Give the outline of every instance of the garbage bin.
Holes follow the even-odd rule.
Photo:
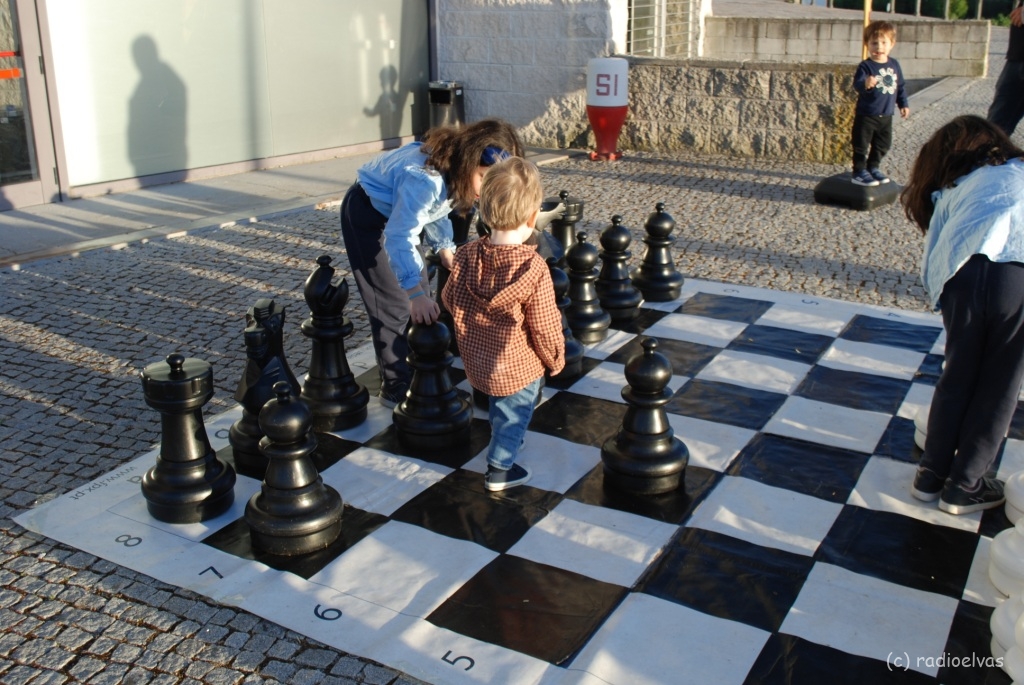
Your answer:
[[[431,128],[442,125],[461,125],[465,123],[465,115],[462,84],[450,81],[431,81],[428,85],[428,100],[430,112],[429,124]]]

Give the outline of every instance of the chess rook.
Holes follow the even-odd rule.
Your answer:
[[[311,458],[318,442],[312,430],[313,413],[303,400],[293,398],[291,386],[285,380],[274,384],[275,399],[269,400],[260,413],[259,421],[265,435],[260,445],[269,463],[259,492],[253,495],[247,503],[244,516],[249,527],[253,549],[279,556],[292,556],[306,554],[326,547],[337,538],[341,530],[343,503],[338,491],[324,483]]]
[[[407,338],[410,351],[407,360],[412,370],[412,378],[406,398],[394,408],[393,421],[400,440],[413,447],[447,447],[466,439],[472,418],[472,408],[468,402],[460,397],[450,379],[448,372],[454,357],[448,350],[451,334],[443,323],[438,322],[430,325],[412,324],[408,329]]]
[[[168,356],[165,361],[150,364],[141,372],[146,404],[160,412],[162,421],[160,452],[156,462],[143,477],[141,487],[150,514],[158,520],[171,523],[194,523],[218,516],[231,506],[236,475],[231,466],[219,459],[209,443],[202,415],[202,407],[212,398],[214,390],[212,368],[207,362],[175,353]]]
[[[601,308],[595,285],[599,273],[596,264],[599,258],[597,248],[586,242],[586,233],[578,232],[577,241],[569,250],[566,257],[568,269],[569,286],[568,295],[570,303],[565,311],[568,324],[575,338],[584,344],[596,343],[604,339],[611,322],[611,316]]]
[[[344,341],[353,331],[352,322],[342,313],[350,295],[347,283],[344,278],[337,287],[331,283],[335,270],[330,266],[331,257],[324,255],[317,259],[318,266],[305,281],[304,298],[310,310],[310,317],[300,325],[302,333],[312,340],[311,360],[301,391],[301,398],[309,405],[313,418],[313,431],[328,432],[353,427],[366,419],[369,394],[366,388],[355,381],[347,360]]]
[[[561,255],[559,259],[559,266],[565,267],[565,256],[574,243],[574,239],[577,223],[583,219],[584,204],[582,200],[569,196],[568,191],[562,190],[556,198],[546,198],[543,206],[553,206],[560,203],[565,205],[565,209],[561,217],[553,219],[549,226],[549,232],[558,242],[561,246]]]
[[[611,219],[611,224],[602,231],[599,240],[603,249],[598,253],[603,265],[595,284],[601,306],[611,317],[613,323],[621,325],[627,323],[636,317],[643,302],[643,298],[640,292],[632,283],[627,262],[631,255],[628,248],[632,239],[630,229],[622,225],[622,216],[614,215]]]
[[[259,448],[263,433],[259,425],[258,417],[265,403],[274,397],[273,385],[280,381],[287,381],[298,395],[300,387],[283,354],[283,329],[286,309],[268,298],[261,298],[247,311],[244,335],[247,359],[245,368],[233,398],[243,406],[242,416],[230,427],[229,440],[233,452],[235,465],[239,472],[257,478],[262,478],[267,466],[266,460]]]
[[[657,340],[649,337],[642,342],[643,352],[632,357],[625,366],[625,375],[628,386],[622,390],[622,396],[629,406],[618,433],[603,444],[601,452],[605,482],[610,486],[635,494],[656,494],[671,491],[680,486],[689,455],[687,447],[676,437],[668,421],[664,406],[671,399],[672,393],[667,387],[672,374],[672,365],[665,356],[656,352]]]
[[[566,312],[571,303],[568,297],[568,292],[570,285],[569,278],[563,269],[559,267],[557,259],[550,257],[547,261],[555,295],[556,305],[560,311],[563,334],[565,339],[564,368],[553,378],[564,379],[571,379],[582,375],[582,364],[585,348],[574,336],[566,318]]]
[[[684,280],[683,276],[676,270],[670,249],[675,239],[669,236],[675,227],[675,220],[664,210],[665,204],[658,202],[656,206],[656,211],[650,214],[645,224],[646,235],[644,239],[647,249],[641,263],[632,274],[632,284],[640,290],[646,300],[653,302],[671,301],[679,297]]]

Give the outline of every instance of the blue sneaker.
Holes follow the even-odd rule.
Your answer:
[[[861,170],[852,174],[852,183],[861,186],[879,186],[879,181],[874,178],[867,170]]]
[[[515,464],[507,471],[499,469],[489,465],[485,477],[485,489],[492,492],[508,489],[526,483],[532,475],[529,469],[518,464]]]
[[[890,178],[878,169],[869,169],[868,172],[871,176],[875,180],[880,184],[886,184],[890,182]]]

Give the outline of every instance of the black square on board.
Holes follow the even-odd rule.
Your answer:
[[[853,371],[839,370],[817,365],[811,369],[793,394],[809,399],[856,409],[892,414],[897,412],[911,386],[910,381]]]
[[[991,655],[991,631],[990,624],[993,608],[962,600],[958,605],[944,650],[942,655],[934,655],[933,658],[944,657],[943,665],[939,668],[939,681],[946,685],[1010,685],[1012,680]]]
[[[811,364],[815,363],[834,341],[833,337],[771,326],[757,325],[750,325],[728,345],[726,349],[765,355],[802,363]]]
[[[656,338],[657,342],[656,352],[665,356],[671,363],[674,375],[693,377],[703,369],[715,356],[721,352],[721,348],[692,342],[675,340],[668,338]],[[625,365],[635,356],[642,355],[644,351],[642,343],[646,336],[638,336],[618,349],[604,361]]]
[[[426,446],[418,447],[400,439],[396,427],[392,424],[364,444],[365,446],[393,454],[404,456],[452,468],[459,468],[486,448],[490,441],[490,425],[486,419],[472,418],[468,439],[457,441],[444,448]]]
[[[798,595],[814,563],[810,557],[761,546],[718,533],[694,528],[685,528],[667,547],[658,561],[645,573],[636,590],[721,618],[741,622],[770,632],[778,629]]]
[[[917,324],[895,318],[895,313],[888,318],[883,318],[858,314],[853,317],[838,337],[848,340],[890,346],[927,353],[931,350],[942,331],[941,327]]]
[[[276,556],[257,551],[252,548],[250,529],[244,518],[240,518],[203,539],[202,543],[237,557],[257,561],[277,570],[290,573],[308,579],[317,573],[365,537],[388,521],[384,516],[345,505],[343,509],[341,531],[337,539],[325,548],[311,553],[293,556]]]
[[[744,323],[754,323],[769,309],[773,306],[772,302],[727,295],[712,294],[700,292],[695,294],[687,300],[678,311],[683,314]]]
[[[610,326],[611,329],[619,330],[630,333],[640,333],[656,323],[666,316],[669,312],[641,307],[635,317],[629,320],[620,323],[613,321]]]
[[[539,432],[573,442],[600,448],[607,439],[615,435],[620,427],[627,408],[625,404],[569,392],[559,392],[552,398],[540,405],[535,411],[529,427],[531,431]]]
[[[934,386],[941,375],[944,356],[930,353],[925,355],[925,357],[914,376],[914,381],[926,385]]]
[[[506,552],[534,525],[548,514],[562,498],[560,494],[534,488],[526,485],[500,492],[489,492],[484,487],[484,475],[479,473],[458,469],[408,501],[392,514],[391,519],[419,526],[438,534],[457,539],[470,541],[498,552]]]
[[[928,523],[903,515],[849,505],[844,507],[815,554],[816,559],[841,567],[853,572],[881,579],[904,586],[960,599],[975,555],[978,538],[974,533]]]
[[[745,477],[771,486],[783,488],[836,503],[846,502],[870,456],[859,452],[807,442],[785,437],[759,433],[748,443],[734,460],[727,471],[729,475]]]
[[[499,555],[456,591],[425,619],[431,623],[454,632],[529,655],[556,665],[570,661],[620,602],[627,592],[625,588],[561,569],[510,555]]]
[[[787,397],[785,394],[744,387],[736,385],[698,379],[692,379],[679,390],[665,407],[668,412],[719,423],[723,423],[759,431],[782,405]]]
[[[874,454],[913,464],[919,463],[922,453],[921,449],[916,444],[914,438],[916,430],[914,420],[893,415],[875,450]]]
[[[880,683],[902,685],[936,685],[935,679],[915,670],[906,670],[888,665],[883,661],[844,652],[834,648],[814,643],[799,637],[777,633],[770,636],[744,682],[744,685],[783,685],[828,683],[832,685],[863,685],[867,683]]]
[[[598,464],[566,492],[565,498],[594,506],[604,507],[678,525],[688,518],[692,512],[721,479],[721,474],[712,470],[690,465],[686,467],[680,487],[673,491],[656,495],[640,495],[621,491],[604,482],[604,464]]]

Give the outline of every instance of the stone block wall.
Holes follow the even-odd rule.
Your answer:
[[[863,22],[854,20],[787,19],[722,17],[708,16],[705,21],[705,32],[702,57],[712,59],[775,61],[804,61],[855,64],[861,60]],[[908,20],[896,19],[897,41],[891,55],[899,61],[906,77],[915,79],[954,76],[983,76],[987,75],[990,25],[987,20],[944,21],[912,18]]]
[[[686,150],[701,153],[843,163],[852,155],[849,142],[855,102],[851,69],[846,65],[809,63],[747,62],[630,58],[630,112],[619,141],[621,149],[654,150]]]

